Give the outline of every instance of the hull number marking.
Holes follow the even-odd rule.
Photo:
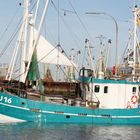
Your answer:
[[[0,96],[0,102],[4,102],[10,104],[12,103],[12,99],[4,96]]]

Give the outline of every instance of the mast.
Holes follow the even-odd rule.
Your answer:
[[[136,59],[135,55],[136,57],[136,11],[137,7],[135,5],[134,12],[134,45],[133,43],[134,47],[134,51],[133,60],[134,58],[133,67],[133,74],[135,74],[135,69]]]
[[[25,64],[26,44],[27,33],[28,17],[28,8],[29,4],[28,0],[24,0],[24,5],[23,3],[24,11],[22,25],[21,25],[17,41],[16,46],[14,50],[14,52],[9,65],[8,71],[6,76],[6,80],[9,80],[10,81],[12,77],[13,72],[15,65],[15,63],[17,56],[19,48],[21,47],[22,51],[21,61],[20,76],[20,82],[23,82],[23,80],[22,80],[24,76],[25,68]]]
[[[30,56],[28,58],[28,64],[26,68],[25,74],[23,80],[23,82],[25,82],[29,69],[32,57],[32,56],[37,45],[40,37],[42,26],[44,21],[48,6],[49,0],[46,0],[46,2],[44,6],[44,9],[42,13],[42,18],[41,16],[40,22],[38,27],[38,31],[34,41],[33,40],[32,48],[30,54]]]
[[[35,12],[34,16],[33,23],[36,23],[37,14],[39,7],[40,0],[37,0],[37,2]]]
[[[87,49],[88,59],[90,66],[90,67],[93,71],[94,77],[96,77],[95,69],[93,63],[91,52],[90,48],[89,41],[87,38],[85,41],[86,46],[85,44],[85,46]]]
[[[20,39],[22,39],[23,25],[22,23],[19,33],[18,38],[16,44],[16,46],[13,53],[11,60],[9,65],[8,70],[6,77],[6,80],[10,81],[12,79],[12,75],[14,70],[16,60],[19,48],[20,48],[22,44],[22,40]]]
[[[106,77],[106,73],[109,59],[110,53],[111,44],[111,40],[110,39],[108,40],[107,49],[105,62],[105,75]]]
[[[28,11],[29,4],[29,0],[24,0],[24,10],[23,21],[24,27],[23,31],[22,35],[23,33],[23,38],[22,39],[23,43],[21,47],[23,48],[21,48],[22,50],[21,61],[20,76],[20,82],[24,82],[25,74],[25,67],[26,69],[25,62],[26,56],[27,42],[27,32],[28,24],[29,10]]]
[[[101,50],[100,49],[98,60],[98,77],[99,79],[103,79],[104,77],[103,64],[103,55]]]
[[[106,38],[102,35],[98,36],[100,37],[96,37],[99,38],[100,42],[100,47],[98,56],[97,69],[97,74],[99,79],[103,79],[104,77],[104,73],[105,75],[104,71],[103,58],[103,54],[102,50],[103,44],[103,39],[104,39]]]

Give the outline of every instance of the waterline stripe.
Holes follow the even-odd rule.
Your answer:
[[[3,103],[0,102],[0,104],[11,107],[20,109],[25,110],[31,110],[29,108],[25,108],[12,105]]]
[[[64,114],[60,114],[58,115],[63,115],[76,116],[83,117],[98,118],[109,118],[107,119],[111,118],[109,119],[114,118],[118,119],[123,118],[140,118],[140,114],[139,116],[111,116],[107,117],[109,116],[96,115],[92,115],[80,116],[79,114],[69,113],[62,113]],[[14,108],[25,110],[29,110],[28,111],[32,109],[29,108],[25,108],[16,106],[3,103],[0,102],[1,105],[8,106]],[[55,114],[57,115],[57,113],[53,111],[48,111],[42,110],[38,112],[40,113]]]

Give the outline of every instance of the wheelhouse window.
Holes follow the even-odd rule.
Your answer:
[[[139,95],[139,97],[140,97],[140,86],[138,87],[138,95]],[[139,99],[140,99],[140,98]]]
[[[108,86],[105,86],[104,89],[104,93],[108,93]]]
[[[89,77],[93,76],[93,70],[89,69],[85,69],[84,66],[80,71],[80,75],[79,73],[80,76]]]
[[[100,86],[99,85],[95,85],[94,90],[94,92],[98,93],[100,90]]]
[[[132,89],[132,93],[136,93],[136,87],[133,87]]]

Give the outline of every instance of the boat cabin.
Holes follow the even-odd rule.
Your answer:
[[[138,107],[138,103],[140,91],[140,86],[139,88],[140,83],[138,82],[133,82],[125,80],[117,79],[102,79],[94,78],[92,75],[92,70],[83,68],[83,69],[80,70],[80,75],[79,79],[81,82],[83,97],[86,101],[100,102],[99,107],[100,108],[113,108],[111,109],[120,108],[136,108]]]

